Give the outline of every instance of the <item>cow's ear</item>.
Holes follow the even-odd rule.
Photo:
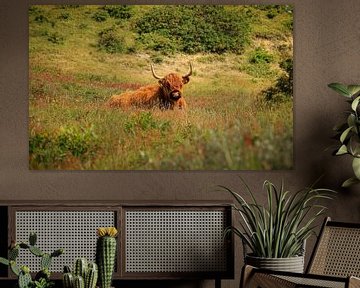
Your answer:
[[[182,77],[183,79],[183,84],[187,84],[190,80],[190,78],[188,77]]]

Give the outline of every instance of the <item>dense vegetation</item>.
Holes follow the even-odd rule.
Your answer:
[[[292,167],[292,126],[292,8],[287,5],[268,5],[238,6],[184,5],[140,6],[108,5],[100,6],[64,5],[50,6],[43,5],[29,7],[29,29],[30,84],[29,107],[30,116],[29,131],[29,161],[31,169],[235,169],[286,169]],[[189,106],[188,112],[132,109],[125,111],[106,107],[105,102],[114,94],[154,82],[149,69],[149,62],[156,63],[156,69],[160,75],[173,71],[180,73],[187,71],[189,60],[194,64],[194,73],[183,91]]]

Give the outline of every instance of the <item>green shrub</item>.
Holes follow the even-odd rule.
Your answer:
[[[248,74],[256,78],[270,78],[275,76],[276,74],[276,72],[272,69],[268,63],[261,63],[253,64],[247,63],[249,64],[245,64],[241,65],[240,70],[244,71]]]
[[[47,40],[52,43],[55,44],[63,44],[64,42],[64,37],[58,33],[56,32],[52,33],[47,35]]]
[[[143,112],[133,117],[129,117],[129,119],[125,122],[124,127],[125,132],[129,134],[135,135],[137,131],[147,131],[153,129],[158,129],[162,134],[170,128],[170,122],[168,121],[162,121],[156,120],[151,112]]]
[[[35,16],[34,21],[38,23],[44,23],[49,22],[48,18],[46,17],[42,14]]]
[[[113,26],[112,28],[108,28],[104,30],[99,33],[98,47],[102,50],[103,50],[109,53],[122,53],[126,51],[126,48],[124,42],[124,37],[118,34],[115,28]]]
[[[128,5],[105,5],[103,8],[108,14],[110,16],[117,19],[127,19],[131,18],[132,14],[132,7]]]
[[[273,55],[272,55],[264,49],[259,47],[256,48],[256,49],[252,51],[249,58],[249,62],[254,64],[265,63],[272,63],[274,59]]]
[[[64,12],[59,15],[58,19],[65,20],[69,20],[70,18],[70,14],[68,12]]]
[[[103,10],[99,10],[95,12],[92,17],[95,21],[100,22],[106,21],[106,20],[109,16],[107,12]]]
[[[156,6],[146,13],[142,18],[137,21],[135,25],[137,33],[140,35],[138,39],[149,49],[153,49],[153,44],[146,42],[157,34],[160,37],[169,39],[167,42],[173,42],[177,52],[193,53],[202,52],[221,53],[228,52],[241,53],[245,45],[248,41],[249,28],[249,24],[241,12],[233,7],[226,7],[219,5],[183,5],[177,6],[170,5],[166,6]],[[143,36],[150,33],[151,37]]]
[[[57,133],[50,133],[46,131],[40,132],[30,132],[29,146],[30,166],[35,169],[40,168],[53,168],[61,166],[66,161],[70,159],[74,162],[74,159],[83,162],[94,156],[98,148],[98,138],[91,128],[85,129],[81,129],[73,127],[61,128]]]
[[[138,39],[141,43],[146,43],[146,48],[152,50],[161,52],[166,55],[172,54],[176,51],[179,44],[176,40],[172,40],[167,37],[163,36],[163,35],[151,32],[151,33],[142,34]]]
[[[280,67],[285,71],[276,81],[275,85],[269,88],[262,92],[266,101],[274,103],[281,102],[285,101],[293,97],[293,59],[289,58],[280,63]]]
[[[43,8],[42,10],[39,6],[35,5],[31,5],[33,6],[30,6],[28,11],[29,13],[29,15],[36,15],[43,12]]]

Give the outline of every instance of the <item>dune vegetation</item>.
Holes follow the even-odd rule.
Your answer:
[[[285,5],[219,6],[200,5],[190,6],[96,5],[37,5],[29,8],[29,169],[128,170],[252,170],[292,169],[293,163],[292,26],[293,20],[292,7]],[[154,64],[158,74],[164,75],[170,72],[186,74],[189,61],[193,64],[193,74],[184,89],[184,97],[189,105],[186,111],[180,110],[163,111],[156,107],[150,110],[137,108],[123,110],[108,107],[106,103],[112,95],[135,89],[148,84],[157,83],[151,74],[150,63]]]

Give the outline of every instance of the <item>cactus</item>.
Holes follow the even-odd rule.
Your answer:
[[[29,236],[29,243],[31,246],[35,246],[37,241],[37,237],[36,233],[32,232],[31,232]]]
[[[28,267],[24,266],[24,268],[23,266],[19,275],[18,282],[18,284],[19,288],[28,288],[29,286],[32,282],[32,280],[29,269]]]
[[[83,258],[78,258],[75,262],[74,270],[74,274],[77,276],[81,276],[84,280],[85,278],[86,272],[88,264],[87,259]]]
[[[19,247],[17,244],[16,246],[8,251],[8,254],[9,260],[13,260],[15,261],[19,254]]]
[[[63,284],[64,288],[79,288],[74,285],[77,285],[81,288],[95,288],[97,283],[98,273],[97,265],[95,263],[91,263],[87,264],[88,263],[87,259],[83,258],[77,258],[74,264],[74,272],[72,273],[69,266],[64,266],[63,280]]]
[[[40,262],[41,269],[45,269],[45,268],[49,269],[52,261],[52,258],[50,254],[46,253],[44,253],[41,258],[41,264]]]
[[[114,269],[116,253],[116,241],[117,231],[115,227],[109,227],[105,228],[97,228],[97,235],[100,237],[97,239],[96,254],[96,259],[99,271],[99,283],[100,288],[110,288],[112,279],[112,276]]]
[[[82,276],[77,275],[77,276],[74,277],[73,286],[75,288],[85,288],[85,285],[84,280]]]
[[[40,281],[42,279],[49,280],[51,274],[48,268],[45,268],[41,270],[35,275],[35,280]]]
[[[95,288],[96,286],[97,281],[98,277],[98,267],[96,263],[89,263],[87,273],[86,271],[85,284],[85,288]]]
[[[42,257],[44,253],[37,247],[35,246],[30,245],[28,249],[29,249],[30,252],[34,255],[38,257]]]
[[[74,284],[74,277],[72,273],[66,272],[68,273],[64,273],[62,278],[63,282],[63,287],[66,288],[73,288]]]
[[[38,287],[38,283],[43,283],[47,284],[51,283],[49,279],[50,279],[50,273],[49,269],[53,257],[59,256],[63,253],[62,249],[55,250],[52,254],[45,253],[35,245],[37,237],[35,233],[30,233],[29,240],[29,244],[23,242],[17,243],[15,241],[11,241],[11,244],[8,253],[8,259],[0,257],[0,263],[10,266],[11,270],[18,278],[18,284],[19,288],[26,288],[35,286]],[[40,262],[41,270],[35,275],[35,281],[32,280],[29,267],[25,266],[19,267],[16,262],[20,249],[28,250],[29,252],[38,257],[41,257],[41,264]]]
[[[57,257],[64,253],[64,250],[62,249],[59,249],[55,250],[55,251],[51,253],[51,257]]]

